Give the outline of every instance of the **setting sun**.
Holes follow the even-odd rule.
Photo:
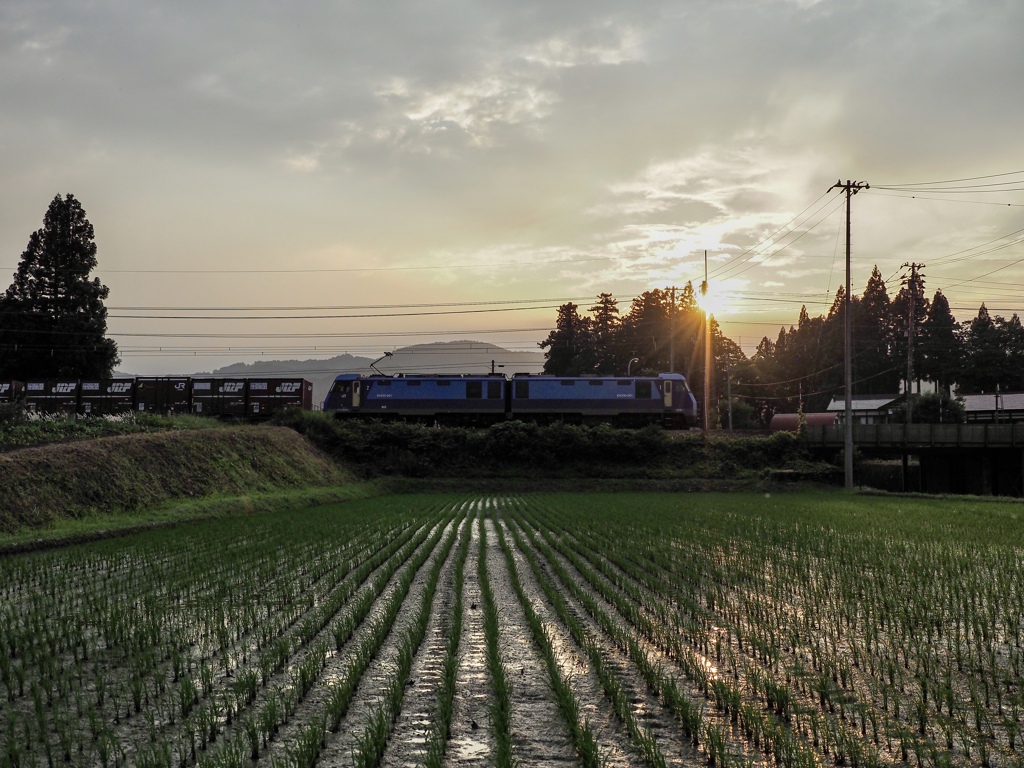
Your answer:
[[[716,316],[729,311],[731,307],[729,295],[720,288],[710,283],[705,292],[698,290],[696,296],[697,302],[700,308],[712,315]]]

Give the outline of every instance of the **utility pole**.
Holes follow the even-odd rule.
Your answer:
[[[674,374],[675,348],[675,325],[676,303],[676,287],[672,286],[670,290],[671,301],[669,318],[670,320],[670,327],[669,331],[670,335],[669,344],[670,359],[669,372]]]
[[[731,432],[733,429],[733,412],[731,392],[731,357],[726,357],[727,369],[727,392],[728,414],[728,428]]]
[[[907,333],[908,348],[907,355],[907,367],[905,392],[906,398],[906,424],[912,424],[911,389],[913,378],[913,360],[916,313],[916,297],[918,290],[918,281],[919,277],[918,270],[924,267],[924,265],[911,262],[902,264],[903,268],[909,268],[911,272],[908,281],[910,300]]]
[[[845,391],[844,440],[844,460],[845,488],[853,489],[852,386],[852,331],[851,296],[851,198],[861,190],[870,188],[868,183],[847,180],[845,184],[840,180],[828,190],[843,189],[846,195],[846,270],[844,308],[844,369]]]
[[[711,364],[711,347],[710,314],[705,302],[704,311],[704,323],[705,327],[704,342],[704,351],[703,414],[703,433],[705,445],[708,439],[709,421],[710,374]],[[706,298],[708,290],[707,255],[708,251],[704,250],[704,259],[705,275],[701,287],[701,296]]]

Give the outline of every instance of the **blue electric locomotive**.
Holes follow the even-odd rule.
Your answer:
[[[577,423],[608,422],[624,426],[642,426],[648,424],[660,424],[669,428],[686,428],[697,424],[697,403],[683,376],[679,374],[661,374],[655,377],[640,376],[626,377],[559,377],[543,375],[514,374],[510,383],[510,413],[512,417],[544,421],[561,420]]]
[[[500,375],[407,375],[389,376],[377,375],[366,377],[356,374],[341,374],[336,379],[324,402],[324,410],[342,417],[350,414],[382,418],[399,418],[431,422],[460,423],[494,423],[506,418],[506,379]]]
[[[653,377],[562,377],[515,374],[510,381],[502,375],[379,375],[341,374],[336,379],[324,402],[323,409],[339,418],[356,417],[399,418],[426,422],[488,424],[509,418],[542,422],[563,421],[574,423],[612,423],[624,426],[659,424],[669,428],[687,428],[698,424],[696,400],[681,374],[663,374]]]

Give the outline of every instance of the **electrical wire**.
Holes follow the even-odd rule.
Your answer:
[[[601,261],[612,261],[615,257],[588,257],[588,258],[535,262],[499,262],[487,264],[466,264],[411,266],[332,268],[294,269],[213,269],[209,270],[187,269],[172,270],[166,269],[122,269],[97,267],[97,271],[109,274],[180,274],[184,275],[199,274],[309,274],[332,273],[375,272],[465,269],[487,269],[499,267],[513,267],[518,268],[534,266],[550,266]],[[0,270],[15,269],[18,267],[0,266]],[[77,270],[55,270],[70,272]]]
[[[903,187],[920,186],[940,184],[950,184],[971,181],[976,181],[994,178],[997,178],[1014,175],[1024,175],[1024,169],[1019,171],[1005,172],[993,174],[955,179],[926,182],[913,182],[907,183],[876,185],[880,187],[886,186],[891,187]]]

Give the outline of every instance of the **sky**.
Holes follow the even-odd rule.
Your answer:
[[[554,322],[556,307],[570,299],[586,310],[601,291],[615,294],[623,312],[641,291],[702,281],[706,250],[711,287],[725,300],[715,313],[725,333],[751,354],[761,338],[795,322],[802,303],[813,316],[826,312],[844,279],[845,221],[840,179],[869,183],[852,201],[852,285],[858,295],[876,264],[895,296],[907,262],[923,264],[927,294],[943,289],[960,321],[974,316],[982,302],[1003,317],[1024,310],[1024,45],[1024,4],[1016,0],[557,0],[317,1],[4,0],[0,7],[0,284],[6,285],[53,196],[74,193],[95,228],[100,278],[110,289],[108,330],[122,351],[122,370],[143,374],[186,373],[237,361],[379,354],[412,343],[469,338],[534,351]]]

